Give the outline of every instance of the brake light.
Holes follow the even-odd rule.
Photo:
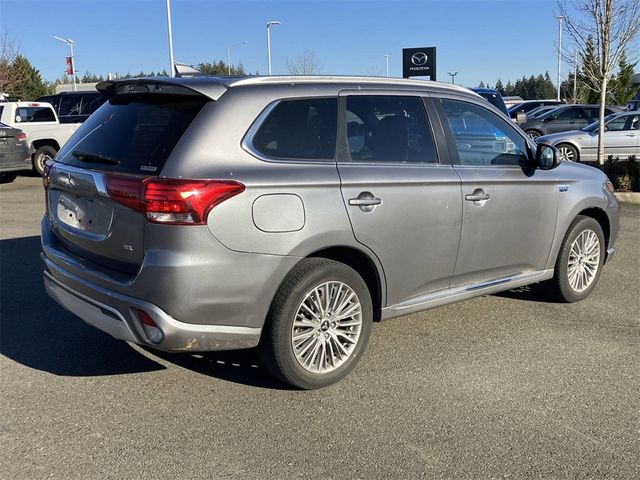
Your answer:
[[[245,190],[244,185],[236,181],[168,179],[150,177],[142,179],[138,177],[119,175],[106,175],[106,182],[108,191],[111,198],[120,203],[143,213],[149,221],[155,223],[179,225],[205,225],[208,214],[215,206]]]
[[[26,133],[22,132],[17,135],[16,138],[19,141],[25,141],[27,140],[27,136]]]

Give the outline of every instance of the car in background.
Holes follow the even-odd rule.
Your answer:
[[[504,101],[501,95],[498,91],[494,89],[484,88],[476,87],[478,88],[471,88],[472,91],[480,95],[506,115],[509,116],[508,110]]]
[[[35,101],[50,103],[54,108],[59,119],[60,123],[82,123],[108,99],[98,91],[78,91],[76,92],[64,92],[57,94],[40,97]]]
[[[516,119],[519,112],[528,114],[531,111],[539,107],[544,106],[558,105],[563,105],[565,102],[552,99],[543,99],[541,100],[528,100],[521,102],[509,107],[509,114],[512,119]]]
[[[31,169],[31,157],[27,136],[22,130],[0,123],[0,183],[9,183],[16,179],[17,172]]]
[[[520,125],[530,138],[535,139],[541,136],[559,132],[563,132],[582,129],[599,118],[599,105],[591,104],[574,104],[562,106],[543,114],[536,118],[528,119],[524,124]],[[608,106],[605,109],[605,116],[621,111],[618,107]]]
[[[557,108],[559,107],[556,105],[548,105],[546,106],[541,106],[534,109],[527,113],[527,119],[534,118],[536,118],[548,112]]]
[[[38,102],[1,102],[0,107],[0,122],[11,127],[20,129],[26,134],[30,149],[33,153],[32,158],[33,169],[42,176],[46,161],[52,159],[69,138],[81,124],[61,124],[52,105],[48,103]]]
[[[633,155],[640,156],[640,112],[625,112],[608,115],[605,119],[604,148],[605,156],[612,156],[622,158],[627,158]],[[551,145],[557,148],[559,157],[563,160],[571,161],[594,162],[598,159],[597,154],[599,134],[599,120],[579,130],[559,133],[539,137],[535,140],[539,144]]]
[[[625,111],[640,111],[640,99],[636,99],[631,101],[626,105]]]

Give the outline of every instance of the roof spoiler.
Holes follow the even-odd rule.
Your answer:
[[[203,73],[196,69],[191,66],[179,63],[174,63],[174,71],[175,77],[181,78],[192,77],[204,76],[208,76],[207,74]]]

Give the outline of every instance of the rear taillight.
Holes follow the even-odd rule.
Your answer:
[[[236,181],[167,179],[150,177],[142,179],[138,177],[107,174],[106,179],[107,188],[111,198],[117,202],[144,213],[147,219],[154,223],[181,225],[201,225],[206,223],[207,216],[211,209],[226,200],[244,191],[244,185]]]
[[[16,138],[19,141],[26,141],[27,139],[27,134],[23,132],[17,135]]]

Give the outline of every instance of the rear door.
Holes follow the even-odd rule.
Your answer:
[[[545,268],[554,236],[557,211],[555,171],[533,170],[524,166],[528,159],[528,144],[524,137],[498,115],[480,104],[463,99],[446,98],[434,99],[434,104],[441,116],[448,142],[451,161],[462,181],[461,198],[463,205],[463,222],[459,249],[452,286],[475,284],[517,274],[541,270]]]
[[[586,113],[583,107],[574,106],[564,108],[551,117],[545,128],[547,134],[574,130],[578,130],[586,126],[591,122],[589,118],[587,118]]]
[[[130,94],[115,96],[78,129],[58,154],[48,176],[47,199],[47,213],[54,235],[70,251],[83,258],[120,271],[134,272],[143,260],[145,217],[137,210],[126,205],[135,203],[139,182],[146,177],[158,175],[178,141],[207,101],[204,97],[192,95],[154,94]],[[116,194],[120,201],[112,199]]]
[[[450,165],[439,163],[435,138],[443,133],[433,128],[420,94],[411,95],[406,92],[378,92],[344,91],[340,94],[340,127],[341,147],[338,157],[338,168],[341,180],[343,197],[356,239],[374,252],[383,266],[387,284],[387,306],[426,293],[448,287],[455,263],[461,224],[460,180]]]

